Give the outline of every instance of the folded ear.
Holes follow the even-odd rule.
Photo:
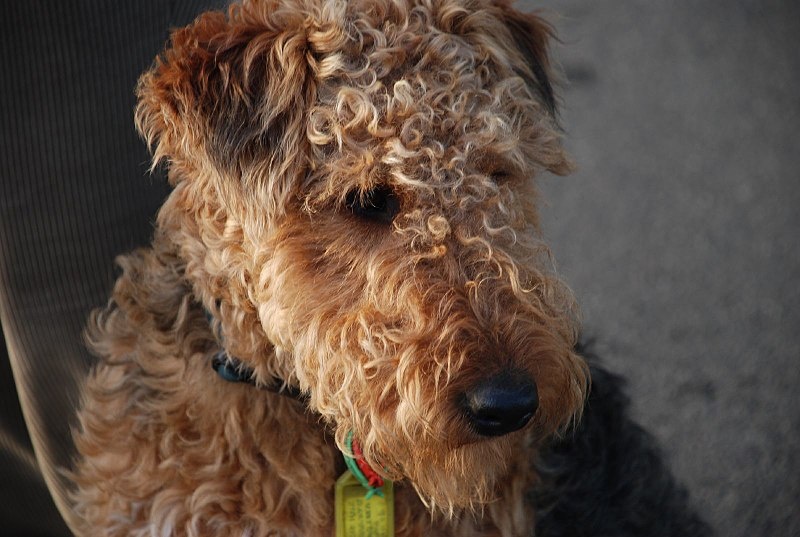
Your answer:
[[[245,3],[231,7],[228,13],[215,12],[203,14],[193,24],[173,32],[168,48],[141,78],[137,89],[138,103],[135,114],[137,127],[153,151],[154,165],[163,159],[177,160],[196,168],[210,164],[220,172],[238,175],[258,158],[268,165],[288,158],[287,152],[297,152],[302,148],[305,102],[313,97],[306,54],[306,43],[302,14]]]
[[[516,45],[525,60],[529,70],[528,72],[518,70],[517,74],[523,78],[555,119],[557,110],[557,104],[551,81],[551,71],[548,53],[548,43],[554,36],[554,31],[551,25],[543,19],[535,14],[523,13],[511,7],[510,1],[503,1],[499,3],[502,19],[509,30]]]

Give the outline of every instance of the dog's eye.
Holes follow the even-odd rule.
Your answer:
[[[490,176],[495,183],[499,184],[509,182],[513,176],[512,173],[504,169],[498,169],[490,173]]]
[[[346,205],[354,215],[364,219],[380,222],[391,223],[400,210],[400,203],[398,198],[391,188],[384,186],[378,186],[367,191],[353,190],[348,193],[346,199]]]

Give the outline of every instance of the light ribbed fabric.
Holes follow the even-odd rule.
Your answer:
[[[133,128],[134,91],[136,80],[166,43],[170,27],[184,24],[206,8],[222,2],[211,0],[168,2],[162,0],[139,0],[127,2],[74,1],[62,2],[10,2],[4,5],[0,23],[2,70],[0,77],[0,319],[7,349],[0,349],[0,518],[3,535],[69,535],[61,516],[69,518],[68,482],[57,469],[69,467],[74,453],[69,429],[73,425],[79,386],[93,360],[83,346],[81,332],[89,310],[105,303],[114,280],[113,257],[148,242],[152,231],[152,219],[167,190],[163,178],[148,175],[148,153]]]

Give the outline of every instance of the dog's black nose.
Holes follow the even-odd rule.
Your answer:
[[[483,436],[501,436],[520,429],[526,425],[536,412],[538,405],[538,395],[535,383],[524,373],[512,371],[505,371],[499,374],[486,378],[465,393],[463,403],[466,416],[474,431]]]

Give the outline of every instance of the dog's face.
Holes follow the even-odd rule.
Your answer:
[[[569,169],[554,124],[554,105],[545,52],[548,29],[538,18],[483,1],[324,2],[284,0],[246,3],[232,8],[228,16],[209,13],[173,35],[171,48],[140,81],[137,125],[154,148],[156,161],[166,157],[175,189],[159,219],[160,232],[179,248],[196,295],[221,319],[230,353],[250,364],[262,380],[274,375],[307,391],[310,408],[326,419],[341,446],[348,431],[353,431],[373,467],[414,484],[422,498],[443,509],[476,506],[493,500],[513,452],[567,425],[582,406],[587,384],[585,365],[572,351],[577,331],[572,296],[549,270],[549,252],[538,236],[531,178],[545,169],[560,173]]]

